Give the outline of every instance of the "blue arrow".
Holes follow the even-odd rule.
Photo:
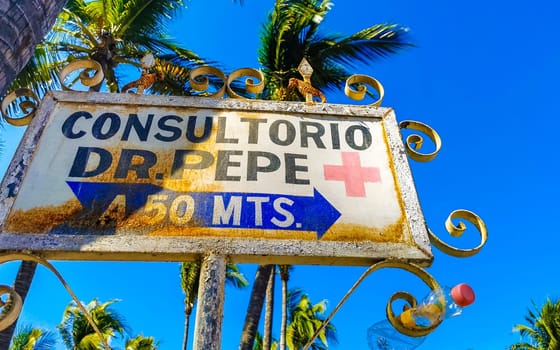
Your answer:
[[[106,183],[92,182],[80,182],[66,181],[84,208],[84,213],[89,217],[97,217],[106,211],[117,195],[124,195],[126,208],[125,212],[127,216],[143,208],[149,200],[148,196],[155,194],[163,195],[158,198],[166,198],[157,202],[164,203],[166,208],[180,208],[185,213],[184,195],[188,195],[194,203],[194,211],[191,219],[186,226],[225,228],[248,228],[274,230],[284,230],[315,231],[319,240],[342,214],[323,196],[315,189],[312,197],[302,196],[256,193],[202,192],[179,192],[170,190],[151,184]],[[176,199],[180,205],[172,205]]]

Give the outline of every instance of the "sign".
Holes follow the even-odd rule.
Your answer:
[[[3,223],[0,235],[0,250],[28,249],[56,259],[133,260],[182,260],[211,251],[231,256],[234,261],[327,264],[368,264],[390,256],[428,264],[432,258],[424,222],[393,110],[384,108],[328,104],[311,106],[296,102],[221,100],[208,98],[148,96],[125,94],[55,92],[46,97],[26,134],[2,184],[0,215]]]

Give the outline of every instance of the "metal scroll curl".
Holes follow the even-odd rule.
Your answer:
[[[208,66],[203,66],[193,69],[190,73],[190,84],[193,89],[200,92],[206,92],[208,93],[207,97],[222,98],[226,90],[226,85],[227,78],[225,74],[220,70],[214,67]],[[217,91],[213,93],[209,92],[210,83],[208,75],[216,76],[222,80],[223,84],[221,88]]]
[[[358,279],[332,311],[324,320],[304,347],[303,350],[309,349],[317,337],[360,284],[372,273],[382,268],[395,268],[407,271],[417,276],[433,291],[441,288],[435,279],[423,268],[413,263],[407,263],[396,260],[384,260],[370,266]],[[393,303],[398,300],[403,300],[408,304],[405,309],[416,307],[418,302],[410,293],[401,291],[393,294],[388,303],[386,309],[387,317],[389,321],[395,329],[404,334],[413,337],[420,337],[425,336],[433,331],[441,324],[441,320],[437,320],[429,326],[425,327],[406,325],[401,321],[401,314],[397,315],[393,310]]]
[[[365,84],[371,86],[377,93],[377,98],[370,106],[378,107],[380,106],[384,96],[384,89],[382,85],[379,81],[374,78],[367,75],[356,74],[349,77],[346,82],[345,89],[345,95],[354,100],[363,100],[368,92],[367,88]],[[351,86],[358,84],[357,90]]]
[[[22,300],[20,296],[12,287],[5,285],[0,285],[0,296],[7,295],[6,301],[0,300],[0,331],[5,329],[15,322],[19,316],[21,312],[23,304]]]
[[[62,276],[55,267],[43,258],[27,253],[9,253],[0,255],[0,264],[12,261],[20,260],[31,261],[43,265],[53,272],[70,295],[76,305],[82,312],[85,317],[102,342],[105,349],[112,350],[106,339],[100,331],[89,312],[86,309]],[[21,297],[17,294],[13,288],[4,285],[0,285],[0,295],[9,294],[7,302],[0,301],[0,331],[8,327],[16,321],[21,311],[22,305]]]
[[[460,249],[452,246],[444,242],[439,238],[430,230],[428,229],[429,238],[432,244],[441,251],[449,255],[457,257],[469,257],[478,253],[486,243],[488,234],[486,226],[483,220],[479,216],[472,212],[464,209],[460,209],[452,212],[448,217],[445,224],[447,230],[450,235],[457,238],[463,235],[467,228],[463,221],[459,221],[457,225],[455,225],[452,220],[457,219],[462,219],[467,221],[474,225],[478,231],[480,236],[480,243],[476,247],[469,249]]]
[[[24,126],[30,123],[35,114],[40,102],[38,97],[32,90],[25,88],[17,89],[8,94],[2,101],[1,108],[2,117],[6,120],[6,122],[14,126]],[[8,112],[10,105],[15,102],[18,102],[19,108],[23,115],[20,117],[10,117]]]
[[[418,134],[412,134],[407,137],[405,146],[407,155],[412,159],[419,162],[428,162],[434,159],[440,151],[442,142],[440,137],[436,131],[429,126],[420,122],[407,120],[399,123],[400,129],[409,129],[418,131],[428,136],[435,146],[435,150],[430,153],[422,153],[418,152],[422,147],[424,138]]]
[[[59,78],[61,83],[62,89],[68,91],[76,91],[65,83],[66,79],[69,78],[72,73],[77,73],[79,70],[78,78],[83,85],[90,87],[100,84],[104,78],[104,74],[101,65],[97,62],[93,60],[84,59],[73,61],[67,65],[61,70],[59,74]],[[90,76],[90,72],[94,72],[93,76]]]
[[[235,80],[240,78],[249,76],[252,77],[245,80],[245,88],[248,93],[255,94],[261,93],[264,89],[264,76],[262,72],[258,70],[250,68],[241,68],[231,73],[227,80],[227,92],[229,97],[243,99],[247,99],[247,98],[238,94],[233,91],[231,87],[231,83]],[[256,78],[257,82],[252,78]]]

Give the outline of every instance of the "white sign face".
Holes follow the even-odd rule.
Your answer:
[[[24,138],[38,140],[35,149],[20,149],[9,170],[14,172],[23,159],[32,159],[25,167],[23,179],[12,173],[7,175],[2,186],[4,224],[0,236],[0,249],[16,248],[5,244],[7,236],[21,243],[27,238],[33,249],[40,249],[59,258],[80,258],[97,259],[101,254],[110,259],[120,254],[129,254],[131,259],[168,260],[182,254],[199,254],[211,249],[246,261],[289,261],[295,263],[364,264],[386,257],[399,257],[426,263],[431,257],[424,225],[406,160],[402,158],[402,145],[392,110],[339,105],[307,106],[297,103],[179,98],[112,94],[57,93],[53,101],[43,103],[39,115]]]

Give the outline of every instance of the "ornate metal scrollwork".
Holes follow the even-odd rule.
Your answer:
[[[322,330],[330,321],[346,301],[362,282],[372,273],[382,268],[393,268],[402,269],[411,273],[417,276],[432,290],[438,290],[440,287],[436,280],[424,269],[416,264],[393,260],[385,260],[374,264],[367,269],[358,279],[323,322],[303,348],[303,350],[308,350]],[[401,321],[400,316],[395,314],[392,306],[395,301],[402,300],[408,304],[405,308],[412,308],[417,306],[417,300],[410,293],[401,291],[393,294],[388,303],[386,309],[387,317],[390,323],[400,332],[406,335],[414,337],[419,337],[424,336],[430,333],[434,330],[441,324],[441,320],[438,320],[428,327],[413,327],[406,325]]]
[[[476,227],[480,235],[480,243],[476,247],[469,249],[460,249],[452,246],[444,242],[440,239],[430,230],[428,230],[429,238],[432,244],[441,251],[449,255],[457,257],[469,257],[479,252],[486,243],[487,239],[487,229],[485,224],[479,216],[472,212],[463,209],[459,209],[452,212],[447,219],[445,225],[449,234],[454,237],[461,237],[466,230],[466,226],[461,220],[456,226],[452,220],[455,219],[460,219],[467,220]]]
[[[104,76],[103,71],[101,65],[97,62],[93,60],[84,59],[80,60],[73,61],[64,67],[59,73],[59,77],[61,84],[63,90],[74,91],[70,86],[66,85],[65,81],[71,74],[81,70],[78,75],[80,82],[84,85],[90,87],[100,84],[103,80]],[[92,76],[88,75],[92,70],[95,74]]]
[[[23,126],[28,125],[34,116],[40,102],[36,94],[30,89],[23,88],[21,89],[17,89],[9,94],[2,100],[1,109],[1,113],[6,122],[14,126]],[[19,117],[10,117],[8,112],[9,106],[13,103],[19,101],[18,107],[24,116]]]
[[[7,295],[6,301],[0,300],[0,331],[5,329],[15,322],[20,315],[23,304],[22,300],[20,296],[12,287],[5,285],[0,285],[0,296]]]
[[[7,254],[0,255],[0,264],[12,261],[20,260],[31,261],[40,264],[44,266],[54,273],[67,291],[76,305],[82,312],[84,316],[97,334],[102,342],[104,347],[109,350],[111,349],[107,341],[97,326],[89,313],[56,268],[46,260],[40,257],[26,253],[9,253]],[[19,316],[22,304],[21,297],[17,294],[13,288],[4,285],[0,285],[0,295],[8,293],[10,296],[6,302],[1,301],[0,308],[3,310],[0,313],[0,331],[6,328],[15,322]]]
[[[231,86],[234,81],[242,77],[250,77],[245,80],[245,90],[251,94],[257,94],[263,91],[264,87],[264,77],[261,71],[250,68],[242,68],[234,71],[228,76],[222,71],[217,68],[209,66],[202,66],[192,70],[190,74],[190,84],[193,89],[200,92],[208,92],[207,97],[222,98],[225,94],[227,92],[228,97],[240,99],[249,99],[235,92]],[[210,81],[208,76],[216,76],[224,83],[220,89],[212,93],[208,91],[210,87]]]
[[[406,139],[405,148],[408,156],[412,159],[419,162],[429,162],[435,158],[441,149],[441,139],[437,132],[429,126],[420,122],[407,120],[399,123],[399,127],[402,129],[409,129],[421,132],[429,137],[435,146],[435,150],[433,152],[424,154],[419,152],[423,145],[423,136],[416,134],[411,134]]]
[[[231,87],[231,83],[235,80],[243,77],[250,76],[254,78],[248,78],[245,81],[245,88],[247,92],[253,94],[257,94],[261,93],[264,89],[264,77],[261,71],[255,69],[249,68],[241,68],[231,73],[227,80],[227,92],[229,97],[243,99],[248,99],[234,92]],[[259,82],[255,82],[254,77]]]
[[[226,90],[227,80],[226,75],[220,70],[214,67],[208,66],[202,66],[194,69],[190,72],[190,84],[193,89],[200,92],[207,92],[208,93],[207,97],[222,98]],[[210,86],[208,75],[216,76],[223,81],[223,85],[219,90],[214,93],[210,93],[208,90]]]
[[[377,93],[377,98],[370,106],[378,107],[380,106],[384,96],[384,89],[382,85],[379,81],[374,78],[367,75],[356,74],[351,76],[347,79],[344,92],[351,99],[359,101],[364,99],[368,91],[366,85],[362,84],[367,84],[375,89]],[[357,90],[355,90],[352,86],[359,83]]]

